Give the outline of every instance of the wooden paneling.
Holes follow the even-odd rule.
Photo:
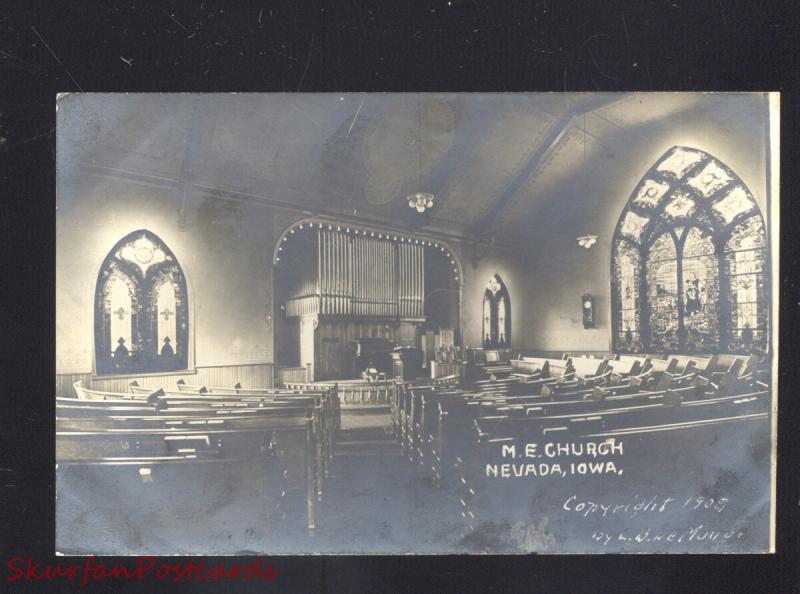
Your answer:
[[[380,338],[404,346],[418,346],[417,328],[415,323],[409,322],[391,323],[384,321],[371,321],[330,317],[320,320],[314,336],[315,359],[314,380],[321,381],[336,379],[355,379],[363,369],[355,369],[355,341],[368,338]]]
[[[82,381],[87,385],[91,385],[91,373],[71,373],[67,374],[56,374],[56,395],[63,397],[75,397],[76,395],[73,389],[74,382]]]
[[[434,379],[451,376],[455,376],[461,380],[463,380],[466,376],[466,364],[460,361],[450,362],[443,362],[431,361],[430,364],[431,378]]]
[[[129,392],[128,383],[134,379],[143,386],[155,389],[163,387],[168,388],[174,387],[179,379],[183,379],[186,383],[222,387],[232,387],[238,382],[245,388],[274,388],[273,364],[250,364],[246,365],[203,367],[198,367],[195,373],[174,373],[125,376],[93,377],[90,373],[78,374],[56,374],[56,396],[75,396],[72,383],[82,379],[86,385],[94,389],[112,392]]]
[[[304,367],[285,367],[276,369],[276,384],[282,386],[291,383],[303,383],[308,382],[309,378],[308,368]]]

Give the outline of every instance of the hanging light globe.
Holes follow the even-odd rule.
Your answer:
[[[433,207],[435,197],[432,193],[419,192],[409,195],[408,200],[409,207],[416,209],[417,211],[421,213]]]

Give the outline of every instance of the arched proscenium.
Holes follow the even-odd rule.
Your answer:
[[[345,225],[340,222],[328,221],[321,219],[304,219],[304,220],[293,223],[282,232],[274,248],[273,257],[273,264],[278,267],[282,261],[281,257],[286,243],[290,241],[295,234],[301,231],[311,229],[328,229],[354,235],[367,236],[389,240],[399,243],[411,243],[439,250],[445,254],[452,265],[453,278],[460,286],[463,278],[461,263],[453,250],[444,241],[370,227],[354,225]]]

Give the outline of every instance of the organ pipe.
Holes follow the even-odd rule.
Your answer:
[[[316,278],[310,275],[299,292],[294,294],[287,303],[287,315],[305,315],[311,313],[320,313],[326,315],[353,315],[363,317],[383,317],[422,318],[424,314],[424,246],[409,242],[398,242],[365,235],[350,235],[342,231],[319,228],[317,232],[316,262],[312,270],[316,270]]]

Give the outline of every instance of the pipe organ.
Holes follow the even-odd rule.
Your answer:
[[[296,259],[295,264],[308,267],[295,273],[303,275],[303,280],[296,283],[286,303],[286,314],[291,317],[315,314],[329,316],[347,316],[365,318],[390,318],[422,321],[424,317],[424,246],[419,243],[393,241],[373,233],[353,234],[332,228],[307,228],[305,234],[316,234],[304,245],[315,244],[316,257]]]

